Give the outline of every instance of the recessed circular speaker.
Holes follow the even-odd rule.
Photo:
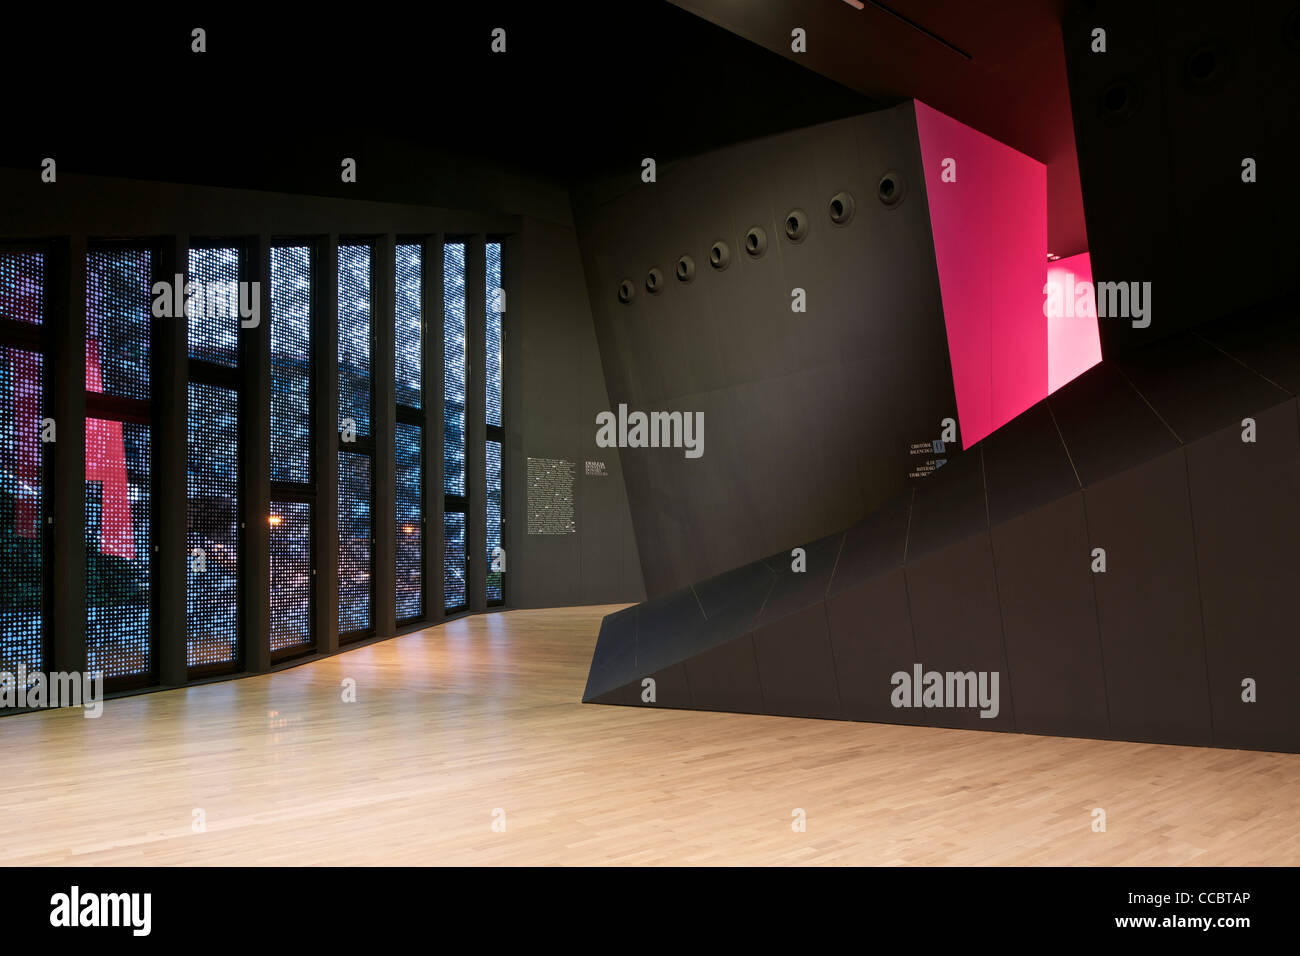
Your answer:
[[[765,230],[759,226],[753,226],[747,231],[744,241],[744,247],[747,254],[752,258],[760,258],[765,252],[767,248],[767,238]]]
[[[618,299],[621,303],[626,304],[630,303],[634,297],[635,293],[635,286],[633,282],[630,278],[624,278],[620,283],[618,289]]]
[[[682,282],[691,282],[695,276],[695,264],[693,258],[688,255],[683,255],[677,261],[675,271],[678,280]]]
[[[1137,114],[1142,104],[1142,86],[1135,76],[1123,76],[1115,79],[1102,90],[1098,102],[1098,116],[1109,125],[1117,125],[1127,121]]]
[[[891,171],[885,173],[878,182],[878,197],[881,203],[888,207],[893,207],[901,204],[907,193],[907,183],[905,177],[900,173]]]
[[[828,212],[832,222],[838,225],[846,225],[852,220],[855,209],[854,199],[850,193],[843,191],[834,195],[828,205]]]
[[[730,260],[730,253],[727,243],[723,240],[717,240],[712,244],[709,254],[709,261],[711,266],[716,270],[720,271],[724,270],[728,267]]]
[[[661,270],[657,268],[652,268],[648,271],[645,282],[647,291],[652,294],[658,294],[662,291],[664,282],[664,276]]]
[[[808,230],[808,216],[802,209],[792,209],[786,216],[784,229],[786,237],[789,241],[797,243],[802,241],[806,237]]]
[[[1185,59],[1183,76],[1185,88],[1194,93],[1210,93],[1222,88],[1231,79],[1232,69],[1232,58],[1227,46],[1210,42],[1194,48]]]

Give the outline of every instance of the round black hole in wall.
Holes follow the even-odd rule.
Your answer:
[[[1215,92],[1226,86],[1231,79],[1233,60],[1230,48],[1223,43],[1208,41],[1190,51],[1184,63],[1184,84],[1190,92],[1201,94]]]
[[[1127,121],[1137,114],[1142,104],[1142,86],[1135,76],[1124,76],[1115,79],[1102,89],[1098,102],[1098,113],[1103,122],[1109,125],[1117,125]]]
[[[618,289],[618,300],[622,303],[626,304],[631,302],[635,294],[635,288],[634,284],[630,278],[624,278],[620,283]]]
[[[652,294],[657,294],[661,292],[663,287],[664,277],[662,271],[657,268],[651,268],[647,274],[646,281],[646,290]]]
[[[889,171],[882,176],[878,184],[878,197],[883,205],[890,207],[896,206],[904,200],[907,192],[907,182],[904,176],[896,171]]]
[[[711,246],[709,255],[710,265],[715,269],[720,271],[726,269],[729,264],[730,256],[728,247],[725,241],[718,240]]]
[[[1217,59],[1214,51],[1204,49],[1196,52],[1188,60],[1188,73],[1194,80],[1203,81],[1209,79],[1216,69]]]
[[[807,235],[808,227],[808,217],[802,209],[795,209],[788,213],[785,222],[785,232],[787,239],[793,242],[799,242]]]
[[[854,201],[852,195],[847,192],[839,192],[833,196],[828,205],[828,210],[832,222],[838,225],[847,225],[854,216]]]
[[[695,265],[691,256],[684,255],[677,260],[676,267],[676,275],[679,281],[688,282],[694,278],[695,274]]]
[[[1103,104],[1106,110],[1113,113],[1118,113],[1124,108],[1128,100],[1128,88],[1126,84],[1118,83],[1107,88],[1103,95]]]
[[[759,258],[765,253],[767,246],[766,232],[762,227],[754,226],[747,231],[745,238],[745,250],[752,258]]]

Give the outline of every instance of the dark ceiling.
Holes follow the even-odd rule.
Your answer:
[[[305,17],[170,14],[157,17],[66,15],[50,5],[0,39],[7,74],[26,77],[31,95],[15,99],[0,148],[0,165],[36,168],[44,156],[56,156],[65,171],[311,192],[334,192],[339,161],[320,162],[319,156],[356,156],[368,180],[408,181],[425,153],[452,155],[570,182],[621,164],[638,170],[641,157],[675,158],[745,138],[871,110],[880,104],[661,0],[634,0],[617,4],[548,6],[532,3],[428,4],[397,14],[379,8],[346,14],[319,7]],[[208,53],[190,53],[190,29],[207,29]],[[506,28],[507,54],[491,53],[491,30]]]
[[[673,0],[679,6],[867,96],[885,101],[915,98],[1048,165],[1049,250],[1065,257],[1088,248],[1061,31],[1065,0],[891,0],[887,3],[860,0],[856,7],[847,0]],[[791,52],[791,30],[801,26],[807,33],[807,53]]]
[[[345,14],[320,7],[301,17],[280,13],[67,13],[52,4],[12,8],[0,45],[7,75],[25,85],[25,94],[8,96],[0,165],[35,169],[45,156],[55,156],[62,171],[332,195],[340,192],[337,157],[355,157],[363,174],[356,197],[462,205],[501,199],[473,186],[492,169],[522,172],[566,184],[615,168],[637,168],[644,155],[668,160],[756,136],[880,108],[913,96],[1048,164],[1050,245],[1061,256],[1085,249],[1086,243],[1059,27],[1060,0],[892,0],[892,12],[872,2],[859,11],[843,0],[679,0],[626,0],[556,6],[529,3],[428,4],[395,12],[379,6]],[[208,53],[190,53],[190,30],[198,24],[208,31]],[[496,25],[507,29],[507,54],[490,52],[490,32]],[[808,30],[808,53],[790,53],[791,27]]]

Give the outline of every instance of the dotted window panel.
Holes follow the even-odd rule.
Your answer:
[[[43,359],[40,353],[0,346],[0,672],[17,678],[21,668],[31,674],[44,669],[44,556],[42,407]],[[0,257],[0,298],[13,295],[14,272],[6,272]]]
[[[495,441],[486,441],[486,559],[487,563],[486,586],[487,601],[502,601],[504,596],[504,572],[492,570],[495,549],[502,546],[502,445]]]
[[[356,436],[368,436],[371,432],[371,248],[367,245],[339,245],[338,250],[338,400],[339,430],[343,431],[347,422],[352,421]]]
[[[418,244],[398,244],[396,248],[395,359],[395,399],[397,404],[415,409],[422,408],[423,315],[422,308],[423,248]]]
[[[444,604],[446,610],[454,610],[465,607],[467,603],[466,570],[466,517],[464,513],[454,512],[447,512],[444,517]]]
[[[92,418],[86,420],[85,536],[87,629],[86,634],[87,667],[90,673],[102,672],[106,679],[150,674],[153,670],[151,524],[151,433],[148,425]]]
[[[272,247],[271,254],[270,377],[271,381],[270,436],[270,467],[272,481],[305,484],[312,480],[311,428],[312,420],[312,255],[309,247]]]
[[[86,391],[142,401],[150,398],[150,347],[152,315],[152,255],[148,250],[126,249],[106,249],[87,252],[86,297]]]
[[[190,358],[233,368],[238,367],[238,336],[240,325],[239,251],[234,248],[191,248],[188,255],[188,280],[191,286],[191,294],[188,300],[188,346]]]
[[[372,624],[371,609],[373,554],[373,533],[371,507],[372,479],[370,455],[341,451],[339,455],[338,496],[338,565],[339,633],[349,633],[369,629]]]
[[[444,494],[462,496],[466,494],[465,457],[466,393],[466,248],[464,244],[445,244],[444,249]]]
[[[396,617],[398,621],[414,620],[423,616],[423,568],[424,560],[423,533],[424,523],[422,457],[422,427],[399,422],[395,427],[396,574]]]
[[[270,576],[270,647],[273,653],[312,645],[311,627],[313,590],[312,543],[312,508],[309,502],[273,501],[270,507],[269,526]]]
[[[187,514],[187,575],[186,612],[187,664],[191,667],[229,663],[238,660],[239,624],[239,499],[238,394],[227,387],[191,382],[188,387]]]
[[[502,245],[498,243],[486,243],[486,425],[502,426],[502,384],[504,296],[502,270]]]
[[[41,253],[0,251],[0,317],[14,321],[40,325],[44,319],[44,303],[45,259]]]

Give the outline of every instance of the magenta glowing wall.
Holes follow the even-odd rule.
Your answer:
[[[1044,291],[1044,313],[1047,317],[1049,354],[1049,392],[1054,392],[1102,360],[1090,258],[1088,252],[1049,263]],[[1057,297],[1048,297],[1048,286],[1055,286]],[[1049,301],[1059,307],[1049,307]]]
[[[963,448],[973,445],[1099,360],[1099,347],[1089,353],[1089,341],[1096,343],[1095,317],[1091,324],[1091,340],[1082,320],[1053,326],[1044,312],[1044,284],[1048,269],[1046,166],[917,101],[916,118]]]

